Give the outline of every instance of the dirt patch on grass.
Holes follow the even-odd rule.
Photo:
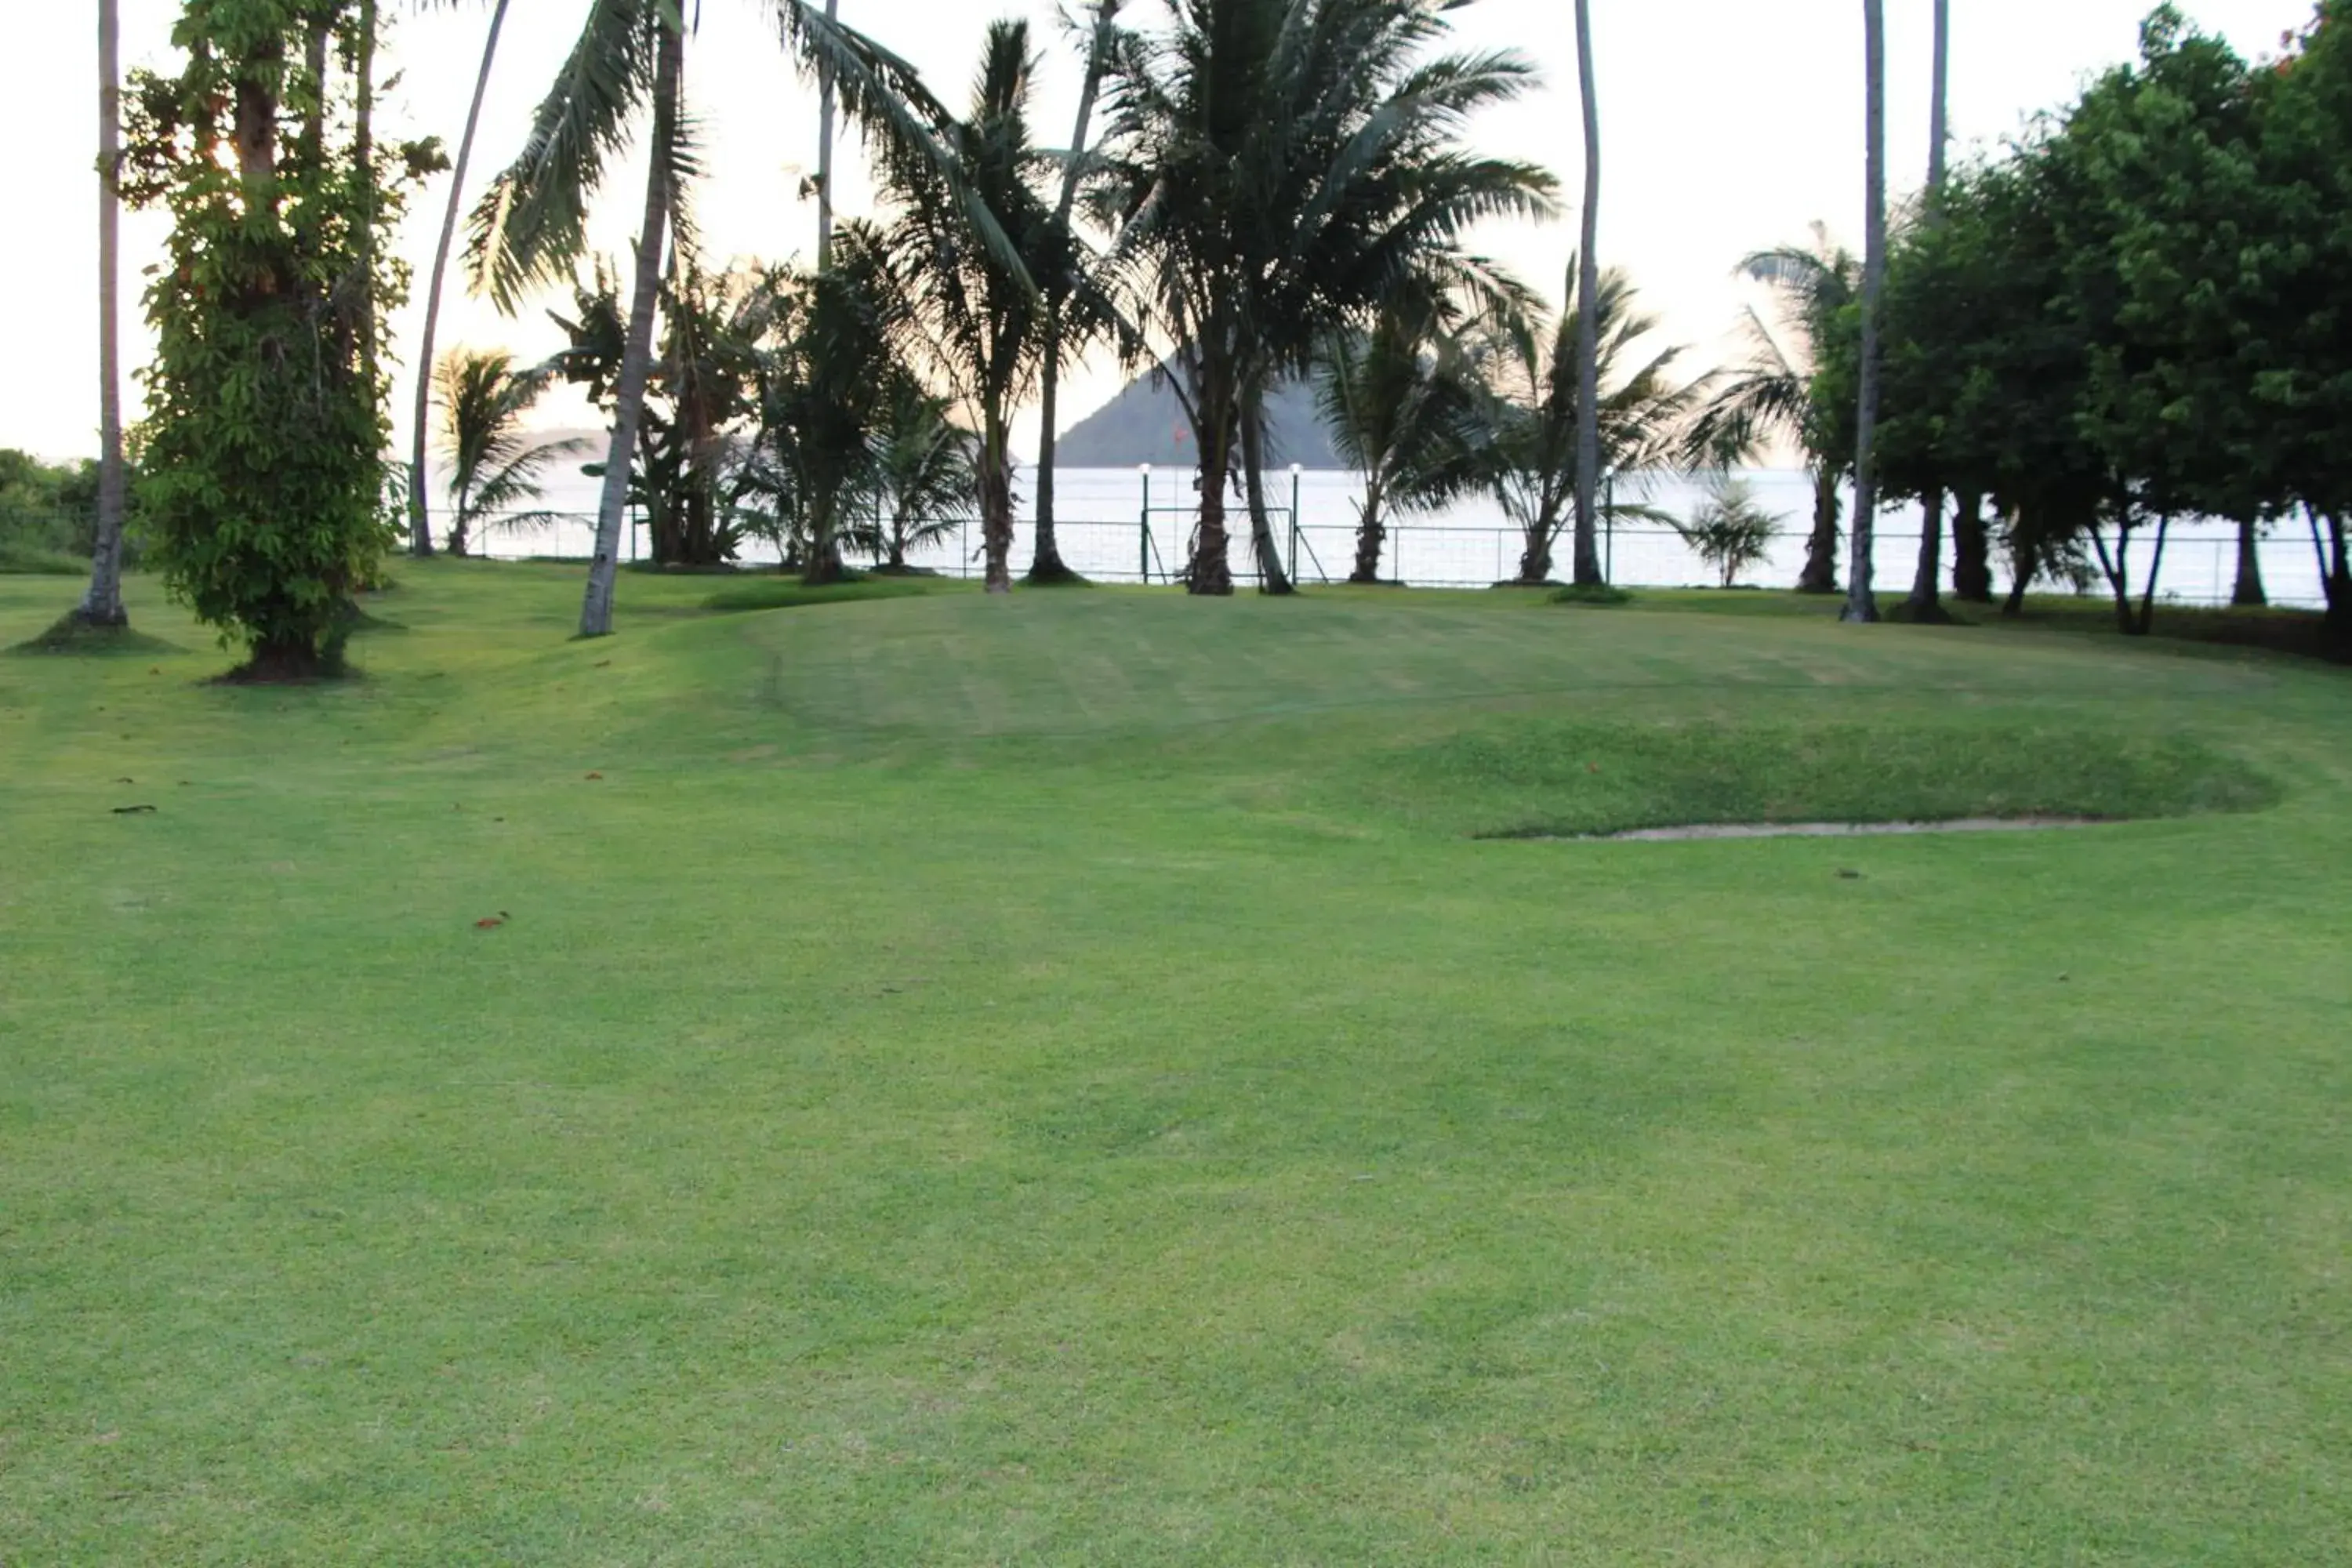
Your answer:
[[[1932,821],[1714,824],[1653,827],[1610,833],[1577,835],[1496,835],[1557,842],[1677,842],[1794,837],[1839,837],[1937,834],[2042,831],[2108,825],[2116,819],[2090,817],[2032,816],[2013,818],[1973,817]]]

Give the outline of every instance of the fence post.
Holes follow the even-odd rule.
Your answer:
[[[1607,476],[1603,513],[1605,546],[1604,562],[1604,583],[1613,584],[1614,499],[1614,475],[1612,471]]]
[[[1148,586],[1150,579],[1150,527],[1151,464],[1146,462],[1139,465],[1142,496],[1139,545],[1139,581]]]
[[[1301,478],[1304,465],[1295,462],[1291,466],[1291,488],[1289,559],[1289,575],[1294,588],[1298,581],[1297,563],[1300,525],[1299,507]]]

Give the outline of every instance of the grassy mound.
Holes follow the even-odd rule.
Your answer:
[[[946,591],[950,584],[939,578],[893,574],[866,577],[813,587],[793,578],[771,576],[750,580],[709,595],[701,601],[704,607],[717,613],[740,613],[827,605],[851,604],[922,595]]]
[[[2274,804],[2278,791],[2267,778],[2207,744],[2177,737],[2068,728],[1847,724],[1595,724],[1539,721],[1465,733],[1380,758],[1370,792],[1386,807],[1414,821],[1486,838],[1570,836],[1661,826],[1743,823],[1936,821],[1974,817],[2064,816],[2115,820],[2254,809]]]

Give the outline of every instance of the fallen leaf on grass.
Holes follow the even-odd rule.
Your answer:
[[[592,771],[585,775],[587,781],[600,781],[604,777],[600,772]]]
[[[157,807],[151,804],[140,804],[111,808],[112,814],[121,815],[151,814],[157,811]]]

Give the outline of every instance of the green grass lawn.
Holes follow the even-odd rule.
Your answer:
[[[1845,627],[1811,617],[1574,609],[1505,595],[1374,593],[1196,604],[1162,592],[932,593],[812,605],[758,584],[629,576],[616,639],[572,643],[573,571],[446,563],[403,569],[342,684],[289,690],[205,685],[229,660],[139,579],[132,613],[168,650],[0,658],[0,1563],[2318,1564],[2352,1542],[2352,686],[2324,666],[2031,629]],[[1496,839],[1676,821],[1964,815],[1991,809],[2145,819],[2054,834],[1620,846]],[[71,582],[0,576],[0,645],[34,636],[71,599]]]

